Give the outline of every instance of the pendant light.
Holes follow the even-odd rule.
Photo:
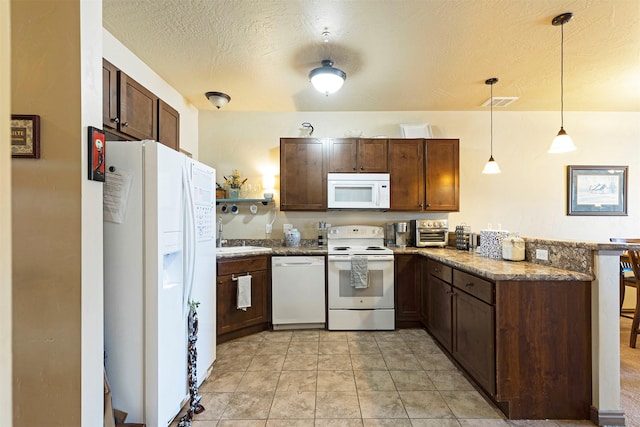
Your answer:
[[[498,78],[494,77],[495,78],[490,78],[485,81],[485,84],[490,85],[490,108],[490,141],[491,145],[490,152],[490,157],[484,168],[482,172],[484,174],[497,174],[501,172],[498,163],[494,159],[492,154],[493,136],[493,95],[492,93],[493,89],[493,85],[498,82]]]
[[[564,86],[564,33],[563,29],[564,25],[572,19],[574,13],[566,12],[553,18],[552,25],[561,27],[561,127],[557,135],[554,139],[547,153],[562,153],[576,150],[576,147],[570,137],[563,128],[563,118],[564,102],[563,98]]]
[[[230,102],[230,96],[221,92],[211,91],[204,94],[210,102],[219,109],[226,105]]]
[[[345,72],[337,68],[333,67],[333,61],[329,59],[325,59],[321,61],[321,66],[312,70],[309,74],[309,78],[315,89],[327,96],[338,91],[342,87],[347,76]],[[325,27],[325,31],[322,33],[324,45],[329,44],[329,32]]]

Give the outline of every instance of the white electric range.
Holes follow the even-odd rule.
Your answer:
[[[328,255],[328,330],[395,330],[394,295],[394,258],[392,250],[384,246],[384,227],[351,225],[331,227],[327,235]],[[361,276],[353,277],[352,271],[354,269],[367,272],[363,281]]]

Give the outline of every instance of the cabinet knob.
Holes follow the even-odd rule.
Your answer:
[[[355,171],[358,169],[355,167],[354,167],[351,169]]]
[[[434,268],[434,272],[439,273],[441,272],[441,269],[439,268]]]
[[[128,127],[128,122],[125,122],[121,125],[124,127]]]
[[[475,284],[472,282],[467,282],[466,284],[465,282],[465,287],[471,287]]]
[[[430,202],[429,204],[428,202],[426,205],[427,208],[431,206]]]
[[[119,123],[120,121],[121,120],[117,117],[114,117],[110,119],[111,121],[115,123]]]
[[[364,170],[364,167],[362,166],[361,165],[360,170]]]

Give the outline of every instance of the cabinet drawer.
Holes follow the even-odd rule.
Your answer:
[[[453,285],[458,288],[481,300],[493,305],[493,283],[464,272],[458,270],[454,270],[453,275]]]
[[[436,261],[429,260],[427,264],[427,269],[429,274],[439,278],[444,281],[450,284],[452,283],[452,268]]]
[[[234,274],[239,274],[241,275],[247,272],[262,270],[267,270],[268,262],[268,257],[264,256],[260,257],[249,257],[231,260],[217,261],[217,274],[218,276]]]

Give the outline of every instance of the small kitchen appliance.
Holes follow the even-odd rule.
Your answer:
[[[413,241],[410,226],[410,221],[403,221],[399,222],[390,222],[385,224],[385,239],[387,247],[394,247],[403,248],[407,246],[413,246]]]
[[[328,266],[327,270],[328,298],[328,330],[393,330],[395,326],[394,295],[394,256],[392,250],[384,246],[384,228],[376,226],[335,226],[330,228],[328,234]]]
[[[414,236],[415,247],[445,247],[448,242],[448,219],[439,219],[437,220],[412,220],[410,224],[411,231]]]

